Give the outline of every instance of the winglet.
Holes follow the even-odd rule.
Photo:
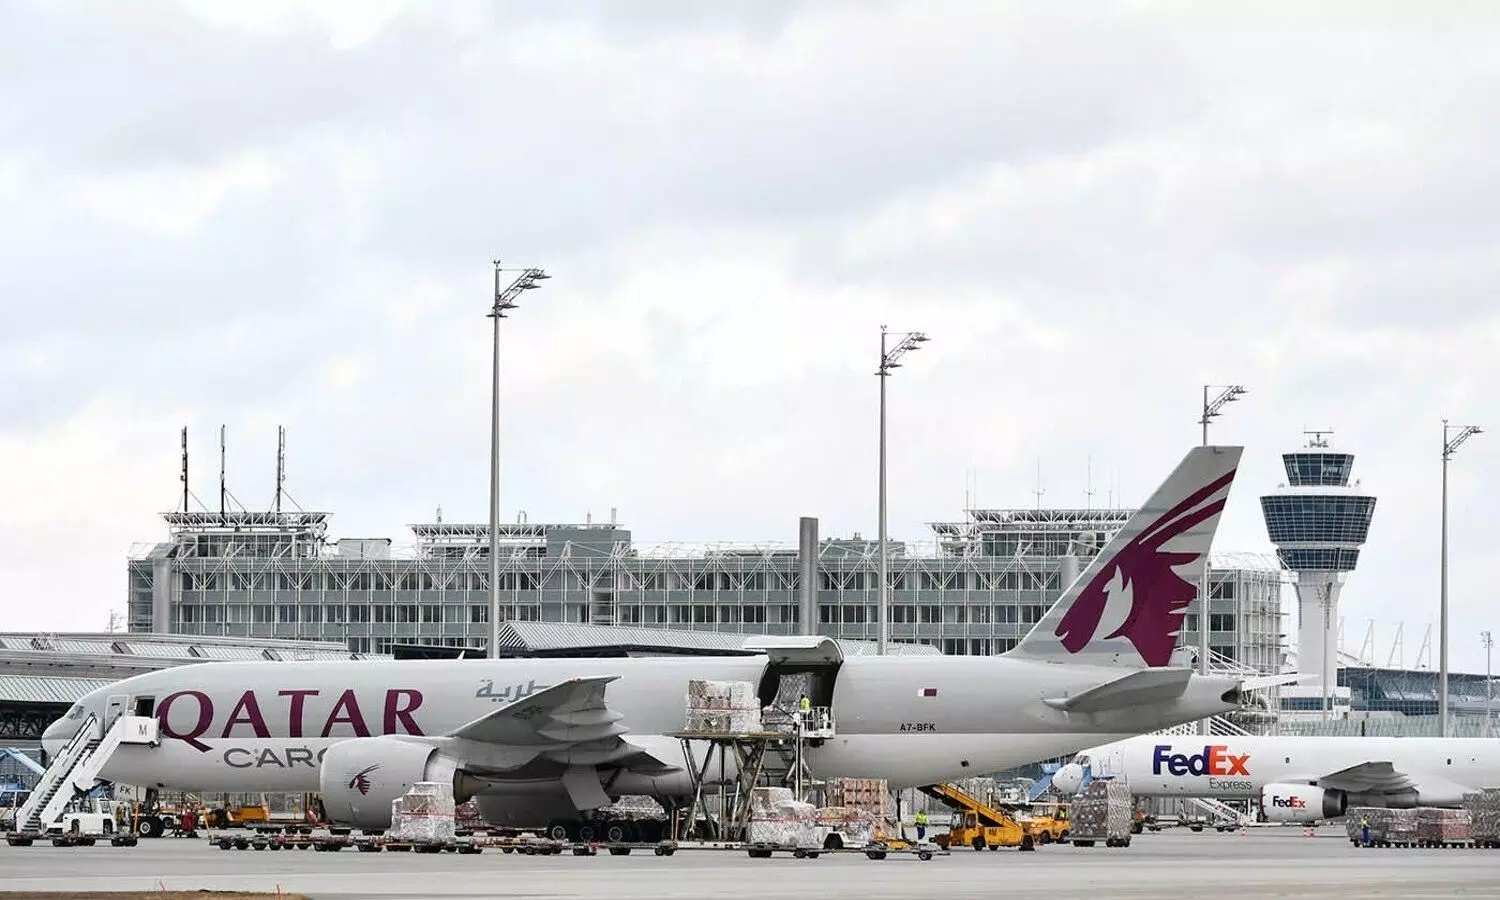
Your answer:
[[[1112,539],[1032,630],[1007,655],[1051,661],[1135,667],[1168,667],[1187,606],[1194,599],[1244,449],[1240,447],[1194,446],[1145,504]]]

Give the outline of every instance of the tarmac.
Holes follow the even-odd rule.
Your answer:
[[[1308,838],[1298,828],[1267,828],[1227,834],[1173,830],[1136,836],[1129,848],[1049,846],[1034,852],[961,850],[926,861],[901,856],[875,862],[855,853],[802,861],[786,856],[754,861],[740,851],[682,850],[670,858],[638,852],[629,856],[524,856],[487,850],[480,855],[287,851],[220,850],[203,840],[165,838],[142,841],[138,847],[0,847],[0,897],[43,891],[256,890],[306,894],[315,900],[403,900],[407,898],[577,898],[621,900],[740,897],[813,898],[987,898],[1035,891],[1041,896],[1085,896],[1091,900],[1159,898],[1168,890],[1217,900],[1341,896],[1367,898],[1500,898],[1500,849],[1368,849],[1352,847],[1339,828],[1325,828]]]

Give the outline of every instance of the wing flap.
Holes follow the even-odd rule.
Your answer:
[[[1141,705],[1170,701],[1183,695],[1192,676],[1191,670],[1175,668],[1138,669],[1129,674],[1069,697],[1048,699],[1044,701],[1048,706],[1068,712],[1089,713],[1116,710]]]

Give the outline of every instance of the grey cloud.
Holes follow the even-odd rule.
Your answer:
[[[1048,503],[1083,502],[1089,455],[1101,504],[1117,469],[1123,502],[1137,502],[1192,441],[1201,382],[1244,381],[1253,393],[1214,425],[1213,438],[1250,446],[1220,547],[1264,548],[1256,496],[1282,479],[1276,454],[1296,444],[1303,424],[1336,427],[1383,503],[1368,553],[1345,596],[1351,616],[1430,618],[1433,423],[1443,415],[1500,421],[1486,385],[1494,381],[1493,227],[1484,199],[1495,191],[1493,34],[1379,17],[1308,16],[1294,35],[1262,15],[1166,17],[1160,5],[1127,4],[1086,15],[1022,5],[753,5],[661,3],[624,18],[615,4],[419,7],[400,15],[365,44],[336,51],[312,21],[268,35],[198,21],[165,5],[70,18],[55,5],[9,6],[0,41],[23,50],[4,71],[1,156],[30,167],[0,220],[6,305],[0,352],[0,438],[17,448],[66,417],[92,437],[92,470],[161,471],[163,506],[173,496],[177,414],[193,427],[200,493],[211,497],[213,426],[230,423],[231,487],[248,503],[268,499],[275,422],[289,426],[291,493],[306,506],[333,509],[338,535],[392,534],[441,503],[449,520],[484,517],[488,436],[488,260],[543,265],[558,276],[507,325],[503,438],[506,518],[574,519],[615,506],[642,539],[790,539],[797,515],[822,515],[825,534],[873,533],[875,388],[868,357],[878,323],[932,331],[935,342],[892,382],[892,533],[923,540],[924,522],[957,517],[970,467],[983,505],[1029,506],[1040,456]],[[271,181],[227,196],[198,226],[171,237],[140,225],[173,198],[148,196],[103,218],[94,202],[142,175],[180,181],[248,157],[264,160]],[[1486,615],[1472,582],[1496,560],[1475,540],[1494,493],[1483,444],[1465,458],[1454,597],[1470,620]],[[154,423],[161,452],[115,447],[99,403]],[[118,595],[118,550],[83,565],[100,597]]]

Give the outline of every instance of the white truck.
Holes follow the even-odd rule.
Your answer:
[[[66,811],[57,823],[49,827],[45,836],[49,838],[55,846],[91,846],[99,839],[108,839],[113,846],[134,846],[138,839],[130,826],[130,804],[115,800],[93,799],[82,809]]]

